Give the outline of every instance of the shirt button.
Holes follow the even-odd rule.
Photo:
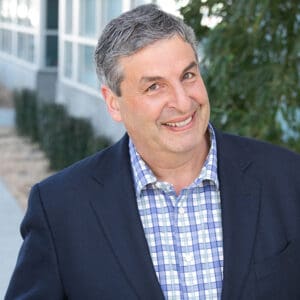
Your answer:
[[[183,254],[183,258],[185,262],[191,262],[193,259],[193,254],[191,253],[185,253],[187,254]]]
[[[179,214],[183,215],[185,213],[185,209],[183,207],[179,207],[179,211],[178,209],[179,213]]]

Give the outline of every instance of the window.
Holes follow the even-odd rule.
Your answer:
[[[4,52],[9,53],[12,51],[12,32],[9,30],[1,29],[0,32],[0,50]]]
[[[68,34],[72,34],[73,20],[73,0],[65,0],[65,23],[64,21],[65,27],[65,33]]]
[[[70,78],[72,78],[72,72],[73,56],[73,52],[72,43],[70,42],[65,42],[64,45],[64,68],[63,72],[65,77]]]
[[[36,64],[40,63],[40,68],[49,67],[53,67],[57,66],[58,54],[58,6],[59,0],[0,0],[0,24],[1,35],[0,42],[0,51],[5,52],[20,59],[30,63]],[[40,19],[40,14],[43,10],[45,13],[45,20]],[[35,53],[38,51],[43,51],[43,53]],[[39,57],[42,59],[37,59]]]
[[[58,63],[58,30],[57,32],[58,26],[58,0],[46,0],[45,4],[47,9],[46,12],[46,21],[45,42],[45,63],[44,63],[46,67],[56,67]]]
[[[34,51],[34,39],[33,35],[29,34],[21,33],[19,32],[17,35],[17,41],[18,45],[17,50],[18,57],[29,62],[34,62],[34,56],[35,58]]]
[[[94,62],[93,57],[94,51],[94,47],[91,46],[81,45],[79,47],[79,71],[78,69],[79,77],[79,81],[82,83],[86,84],[91,87],[97,88],[98,86],[98,82],[95,70]]]
[[[36,35],[34,27],[38,26],[39,17],[38,16],[38,0],[0,0],[0,17],[2,22],[7,23],[5,28],[0,29],[0,51],[4,52],[8,54],[31,63],[35,63],[35,37]],[[13,41],[16,41],[16,49],[13,48]]]
[[[81,0],[80,3],[80,35],[90,37],[95,37],[96,35],[97,12],[96,5],[96,0]]]
[[[47,29],[58,29],[58,0],[48,0],[47,3]]]
[[[62,31],[60,36],[62,48],[62,62],[59,73],[63,78],[68,79],[68,84],[72,82],[81,88],[86,88],[99,89],[99,83],[96,73],[96,69],[93,57],[95,48],[99,35],[109,21],[120,14],[124,11],[138,4],[147,3],[152,2],[149,0],[66,0],[61,0],[63,7],[62,20],[61,18]]]
[[[116,0],[114,1],[108,0],[105,1],[106,11],[106,22],[108,22],[112,19],[116,17],[122,12],[122,8],[123,2],[122,0]]]
[[[57,66],[58,54],[58,39],[57,35],[48,35],[46,38],[46,66],[53,67],[53,66]]]

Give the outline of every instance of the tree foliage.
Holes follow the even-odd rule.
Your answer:
[[[210,97],[212,108],[212,122],[224,130],[265,140],[279,144],[284,144],[293,149],[300,152],[300,1],[291,0],[190,0],[187,5],[181,8],[181,12],[186,22],[193,27],[204,48],[204,57],[202,61],[203,75]],[[213,18],[219,18],[220,22],[212,29],[203,23],[208,17]]]

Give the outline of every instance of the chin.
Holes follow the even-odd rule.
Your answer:
[[[200,147],[201,144],[199,140],[198,142],[194,139],[190,141],[180,141],[175,143],[175,140],[174,143],[166,143],[167,148],[171,151],[169,152],[178,153],[183,153],[191,151]]]

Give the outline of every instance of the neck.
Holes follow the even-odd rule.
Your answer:
[[[209,136],[207,135],[202,144],[196,149],[191,150],[190,152],[167,154],[163,153],[154,156],[152,152],[150,155],[140,154],[144,161],[148,164],[152,171],[154,173],[158,180],[162,181],[167,182],[173,185],[177,195],[185,188],[191,184],[198,176],[203,166],[208,154],[210,145],[209,140]]]

